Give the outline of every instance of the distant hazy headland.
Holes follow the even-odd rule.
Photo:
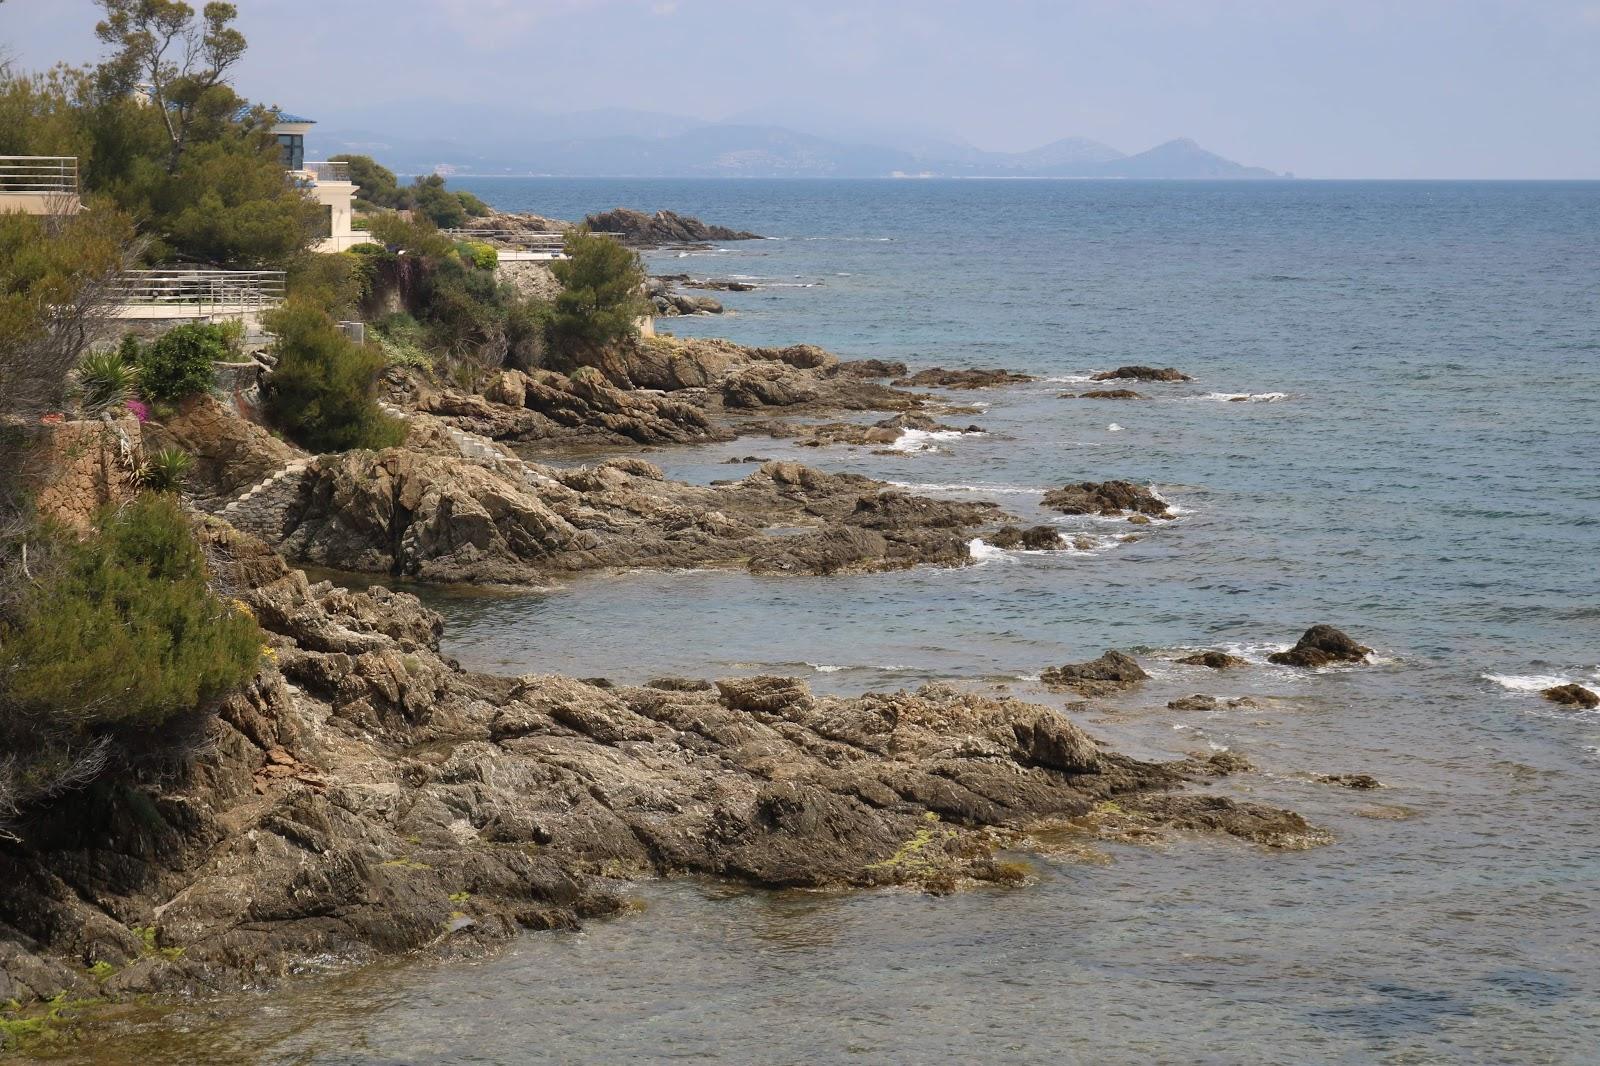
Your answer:
[[[353,152],[379,155],[401,171],[600,177],[840,177],[994,177],[1222,179],[1274,178],[1288,176],[1229,160],[1184,137],[1132,154],[1087,138],[1067,137],[1024,152],[993,152],[917,130],[773,120],[790,116],[754,112],[716,123],[666,114],[615,109],[561,115],[505,110],[497,112],[439,102],[415,101],[325,116],[318,140],[327,153]]]

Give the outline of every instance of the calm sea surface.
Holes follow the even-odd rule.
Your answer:
[[[1285,856],[1209,839],[1108,851],[1109,864],[1037,859],[1038,885],[934,899],[908,893],[766,894],[693,881],[641,886],[643,913],[571,934],[531,934],[488,963],[392,966],[299,987],[191,1035],[198,1048],[265,1062],[359,1063],[703,1060],[721,1062],[1600,1062],[1600,715],[1556,709],[1535,690],[1564,680],[1600,684],[1600,184],[460,181],[499,208],[572,218],[611,206],[664,207],[779,238],[651,259],[653,270],[752,280],[757,291],[725,294],[729,317],[659,320],[663,330],[756,343],[816,342],[846,356],[1027,370],[1038,383],[970,394],[987,435],[906,442],[906,453],[802,449],[765,439],[643,453],[679,479],[738,477],[730,456],[791,456],[962,498],[989,498],[1036,522],[1042,490],[1068,481],[1120,477],[1153,483],[1183,517],[1159,528],[1052,519],[1092,538],[1092,549],[1047,555],[990,553],[972,568],[852,577],[772,579],[725,573],[621,574],[506,599],[430,595],[448,617],[448,650],[470,666],[506,672],[551,671],[637,682],[659,674],[799,673],[821,691],[854,692],[953,679],[1052,701],[1032,681],[1043,667],[1133,648],[1156,676],[1142,691],[1076,719],[1111,745],[1150,757],[1228,747],[1262,768],[1223,787],[1300,810],[1337,834],[1335,846]],[[1336,623],[1380,651],[1377,665],[1307,675],[1265,665],[1223,676],[1166,662],[1183,648],[1225,647],[1259,660],[1316,621]],[[1193,383],[1137,385],[1147,403],[1059,399],[1094,371],[1131,362],[1181,367]],[[1261,707],[1206,713],[1167,711],[1167,699],[1192,692],[1257,696]],[[1363,794],[1313,782],[1323,772],[1371,772],[1389,787]]]

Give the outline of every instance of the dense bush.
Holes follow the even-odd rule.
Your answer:
[[[555,261],[551,270],[564,289],[555,299],[550,326],[551,341],[566,355],[609,345],[637,334],[637,320],[650,311],[644,295],[645,274],[637,254],[614,239],[576,230],[568,235],[565,244],[566,259]]]
[[[138,360],[140,391],[149,399],[160,402],[174,402],[192,394],[209,390],[213,380],[213,363],[230,359],[229,341],[234,333],[223,326],[203,323],[190,323],[173,328],[139,351]]]
[[[65,546],[57,566],[30,594],[15,625],[0,628],[0,674],[7,731],[30,724],[56,733],[87,734],[106,726],[152,727],[177,714],[202,707],[253,675],[261,653],[262,637],[252,617],[225,604],[209,589],[201,552],[177,502],[170,497],[145,494],[119,512],[103,514],[93,538]]]
[[[348,165],[351,182],[357,186],[357,205],[366,208],[400,209],[407,206],[407,198],[394,173],[369,156],[356,154],[331,155],[330,160],[344,162]]]
[[[265,325],[275,336],[278,362],[267,384],[266,407],[269,417],[302,446],[320,452],[399,445],[407,433],[404,424],[382,412],[376,402],[376,380],[385,362],[380,350],[351,341],[322,309],[305,300],[293,300],[268,316]]]
[[[290,296],[302,298],[315,303],[337,318],[355,317],[360,303],[367,293],[371,282],[368,256],[349,251],[334,253],[308,253],[295,260],[288,269],[287,289]]]

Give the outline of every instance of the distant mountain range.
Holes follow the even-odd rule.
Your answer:
[[[1090,139],[1066,138],[1022,153],[988,152],[926,130],[872,126],[837,117],[805,124],[805,116],[772,111],[748,112],[719,123],[665,114],[617,109],[558,115],[423,100],[325,115],[313,136],[312,151],[327,155],[348,152],[370,154],[401,174],[433,172],[578,177],[871,177],[999,177],[1213,179],[1277,178],[1285,175],[1228,160],[1184,137],[1132,155]],[[790,117],[795,126],[769,120]]]

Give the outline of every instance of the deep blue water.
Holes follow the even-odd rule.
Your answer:
[[[1143,691],[1074,717],[1113,746],[1150,756],[1232,747],[1262,768],[1219,788],[1301,810],[1339,838],[1331,847],[1284,856],[1202,839],[1155,849],[1111,848],[1109,865],[1039,859],[1039,885],[935,900],[899,893],[834,896],[743,894],[689,882],[647,887],[645,913],[573,934],[536,934],[486,965],[405,968],[301,993],[247,1035],[273,1061],[613,1061],[680,1057],[720,1061],[1594,1062],[1600,1059],[1600,714],[1560,711],[1530,690],[1563,679],[1600,686],[1600,183],[669,182],[461,181],[497,207],[571,218],[611,206],[664,207],[780,238],[652,259],[655,270],[755,280],[756,292],[726,294],[728,317],[660,320],[661,329],[760,343],[816,342],[847,356],[1027,370],[1039,383],[970,394],[987,435],[929,442],[936,449],[891,456],[850,449],[803,450],[806,462],[1000,503],[1035,521],[1043,489],[1086,477],[1148,480],[1183,512],[1158,528],[1055,520],[1094,539],[1085,552],[998,556],[968,568],[829,579],[766,579],[719,573],[614,575],[502,600],[435,598],[450,616],[449,649],[472,666],[641,679],[662,673],[794,672],[834,692],[914,685],[932,677],[996,686],[1048,701],[1031,682],[1042,667],[1132,647],[1156,675]],[[1259,659],[1324,620],[1378,648],[1375,665],[1306,675],[1264,665],[1224,677],[1169,662],[1179,648],[1229,646]],[[1138,385],[1143,403],[1061,399],[1092,371],[1130,362],[1181,367],[1194,383]],[[673,476],[702,480],[738,474],[723,458],[801,452],[765,438],[647,453]],[[1167,699],[1192,692],[1257,696],[1262,707],[1197,714],[1166,710]],[[1319,772],[1372,772],[1389,787],[1361,794],[1310,781]]]

